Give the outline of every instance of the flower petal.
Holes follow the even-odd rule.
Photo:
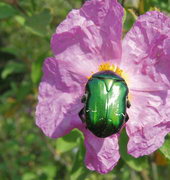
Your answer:
[[[113,135],[109,137],[105,138],[99,138],[95,136],[88,130],[84,129],[83,132],[84,132],[85,140],[86,152],[85,163],[88,169],[93,170],[95,170],[100,173],[106,173],[112,170],[114,166],[116,166],[117,163],[120,157],[119,152],[118,139],[118,135]]]
[[[163,144],[164,138],[169,131],[170,133],[170,107],[169,103],[170,97],[170,55],[169,51],[170,47],[170,18],[167,17],[162,13],[154,11],[155,12],[149,12],[144,15],[140,16],[136,23],[130,31],[126,36],[123,42],[123,54],[122,58],[121,67],[127,71],[129,77],[130,77],[128,85],[130,89],[130,98],[131,106],[129,110],[128,109],[129,120],[126,125],[127,129],[127,133],[129,137],[128,149],[129,153],[136,157],[149,154],[153,152]]]
[[[81,62],[83,59],[88,62],[93,61],[97,63],[104,61],[114,60],[118,63],[120,59],[121,55],[121,45],[122,23],[123,9],[119,3],[115,0],[91,0],[93,1],[88,1],[84,4],[82,8],[78,10],[72,10],[67,17],[67,19],[62,22],[58,27],[51,41],[51,46],[54,53],[57,59],[62,60]]]
[[[123,41],[123,52],[121,64],[121,68],[126,70],[130,79],[129,80],[130,83],[128,85],[130,89],[137,90],[145,91],[162,90],[170,89],[170,69],[169,71],[170,63],[170,52],[169,54],[170,46],[170,18],[166,16],[161,12],[153,11],[154,12],[149,12],[144,15],[140,16],[133,27],[126,36]]]
[[[165,135],[170,132],[170,103],[169,105],[170,99],[170,91],[162,91],[148,92],[144,92],[132,91],[133,97],[131,101],[131,105],[130,109],[128,109],[129,120],[126,124],[126,128],[128,136],[129,136],[128,149],[129,154],[133,155],[134,157],[138,157],[143,155],[147,155],[153,152],[157,149],[163,144]]]
[[[82,126],[82,123],[78,116],[78,114],[82,107],[80,93],[81,95],[81,84],[78,83],[75,79],[71,79],[72,84],[69,86],[61,79],[62,75],[59,70],[58,65],[58,61],[54,58],[47,58],[44,64],[43,72],[44,70],[44,75],[39,87],[39,93],[38,102],[39,100],[36,110],[36,123],[42,130],[47,136],[54,138],[62,136],[68,133],[72,129],[77,127]]]

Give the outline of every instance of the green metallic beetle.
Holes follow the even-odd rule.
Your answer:
[[[97,73],[92,75],[92,76],[88,81],[86,85],[85,91],[85,95],[82,97],[82,101],[85,105],[83,109],[79,112],[79,115],[81,119],[85,124],[86,122],[86,128],[88,128],[92,133],[98,137],[104,138],[116,133],[120,130],[123,125],[129,118],[126,112],[126,107],[130,108],[130,104],[128,100],[128,88],[126,83],[125,80],[113,72],[111,71],[101,71]]]

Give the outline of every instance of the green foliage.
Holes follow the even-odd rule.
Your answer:
[[[95,172],[90,171],[86,168],[84,163],[85,151],[83,135],[80,131],[74,130],[64,137],[56,139],[50,139],[44,136],[40,130],[35,126],[35,110],[37,99],[38,85],[42,76],[42,68],[45,58],[53,55],[50,49],[50,39],[55,30],[56,26],[64,19],[69,11],[74,8],[79,8],[82,4],[84,0],[52,0],[48,1],[44,0],[3,0],[0,4],[0,95],[0,150],[0,180],[80,180],[107,180],[116,179],[130,180],[153,179],[157,173],[160,180],[164,180],[168,175],[170,170],[168,159],[165,167],[160,167],[157,163],[153,156],[149,156],[136,159],[127,154],[127,144],[128,138],[125,132],[121,133],[120,144],[120,148],[121,158],[117,166],[109,173],[105,175],[101,175]],[[126,15],[124,18],[124,34],[131,28],[137,16],[147,11],[151,8],[157,8],[168,13],[170,12],[170,0],[139,0],[140,3],[134,6],[131,0],[122,1],[124,3]],[[159,149],[164,158],[170,159],[169,149],[170,145],[169,135],[167,136],[165,144]]]
[[[147,169],[148,167],[147,157],[145,157],[135,158],[128,154],[127,151],[128,136],[127,135],[124,130],[121,134],[120,141],[119,140],[120,153],[123,160],[133,169],[137,171],[142,171],[143,169]]]
[[[79,180],[83,180],[87,177],[90,172],[90,171],[86,169],[84,162],[85,152],[84,144],[83,143],[84,140],[81,136],[79,139],[79,143],[78,141],[79,144],[77,152],[75,156],[75,157],[71,170],[71,178],[69,179],[73,180],[75,179]]]
[[[41,78],[42,74],[43,61],[44,61],[46,53],[43,54],[45,55],[42,55],[39,57],[32,63],[31,68],[31,79],[34,84],[38,84]]]
[[[41,36],[44,36],[48,34],[48,32],[47,27],[48,27],[50,23],[51,17],[50,11],[48,9],[44,9],[43,12],[42,12],[38,14],[32,15],[31,17],[27,17],[26,20],[25,25],[31,32]]]
[[[1,2],[0,3],[0,19],[2,19],[10,17],[16,14],[17,14],[17,10],[13,8],[13,7],[8,4]]]
[[[160,148],[160,150],[164,155],[166,158],[170,160],[170,135],[167,135],[164,145]]]
[[[24,64],[21,62],[19,62],[9,61],[5,66],[1,74],[2,79],[4,79],[8,77],[10,75],[16,73],[20,73],[25,71],[26,69],[25,64]]]
[[[78,142],[81,137],[82,137],[81,133],[77,130],[75,130],[73,131],[67,135],[61,138],[57,139],[56,144],[56,148],[59,153],[64,153],[69,151],[78,146]]]

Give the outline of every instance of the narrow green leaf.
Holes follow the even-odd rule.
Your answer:
[[[127,15],[126,10],[124,7],[124,12],[123,21],[123,25],[125,23]]]
[[[13,8],[13,7],[8,4],[1,2],[0,3],[0,19],[2,19],[10,17],[16,14],[17,14],[17,10]]]
[[[86,178],[90,173],[90,172],[85,166],[84,161],[85,153],[84,142],[83,138],[79,138],[79,148],[76,154],[73,165],[71,171],[71,180],[85,180]]]
[[[8,62],[10,63],[7,63],[3,70],[1,74],[2,79],[3,79],[7,78],[10,74],[24,72],[26,69],[25,65],[21,63],[12,61]]]
[[[137,17],[135,13],[131,8],[131,10],[126,8],[125,10],[126,12],[126,18],[123,25],[123,30],[126,35],[126,32],[128,32],[134,23]]]
[[[137,21],[138,17],[135,13],[133,9],[127,9],[130,14],[131,14],[135,21],[136,19]]]
[[[1,49],[0,47],[0,51],[7,53],[9,53],[17,57],[19,54],[19,52],[17,48],[15,47],[2,47]]]
[[[147,168],[148,166],[148,162],[146,157],[135,158],[128,154],[127,153],[127,149],[128,137],[125,131],[126,130],[122,131],[121,136],[119,141],[120,153],[123,160],[133,169],[137,171],[142,171],[142,170]]]
[[[163,153],[166,158],[170,160],[170,136],[169,134],[166,138],[166,139],[163,145],[159,150]]]
[[[34,84],[38,84],[41,78],[42,74],[42,67],[45,57],[43,54],[42,56],[40,56],[37,60],[32,63],[31,70],[31,77],[32,81]]]

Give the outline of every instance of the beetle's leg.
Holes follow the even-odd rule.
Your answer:
[[[84,109],[85,108],[81,109],[80,113],[79,111],[79,116],[83,123],[85,122]]]
[[[81,99],[81,102],[84,103],[85,103],[87,96],[88,95],[84,94]]]
[[[130,108],[131,104],[129,100],[127,98],[127,108]]]
[[[129,119],[129,117],[127,113],[126,113],[125,117],[125,121],[126,123]]]

